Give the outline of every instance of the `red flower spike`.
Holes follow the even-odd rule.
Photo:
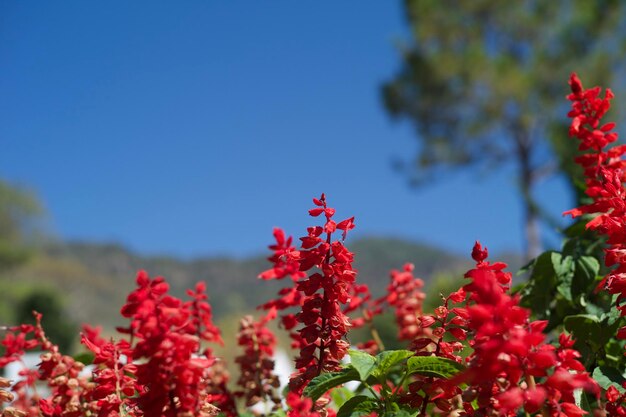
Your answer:
[[[267,322],[276,317],[276,309],[271,309],[267,315],[258,321],[254,321],[250,315],[245,317],[241,320],[237,341],[238,345],[243,348],[243,352],[235,360],[240,370],[240,376],[236,383],[242,388],[234,394],[244,398],[247,408],[260,402],[269,401],[273,403],[272,411],[277,411],[281,405],[281,401],[278,391],[280,384],[277,376],[274,372],[274,362],[272,358],[274,354],[277,341],[275,336],[266,326]]]
[[[285,288],[279,293],[282,297],[264,304],[261,308],[275,308],[282,311],[292,308],[301,310],[296,314],[283,314],[281,321],[290,332],[293,347],[300,349],[300,354],[296,360],[297,371],[290,379],[290,388],[298,394],[310,380],[321,372],[338,370],[341,359],[346,355],[348,344],[342,340],[352,324],[346,314],[361,306],[370,296],[366,286],[355,284],[356,271],[352,268],[353,256],[340,241],[333,241],[333,235],[337,229],[342,230],[344,240],[346,232],[354,227],[353,217],[338,224],[332,219],[336,210],[327,206],[326,198],[323,193],[319,199],[312,199],[316,207],[310,210],[309,214],[316,217],[324,213],[326,220],[323,226],[316,226],[307,228],[307,236],[300,238],[302,243],[300,251],[291,246],[291,239],[281,242],[277,240],[277,244],[270,247],[275,253],[269,259],[275,266],[259,276],[264,279],[279,279],[290,276],[294,284],[292,288]]]
[[[424,328],[429,326],[428,322],[428,318],[422,317],[422,305],[425,298],[425,294],[422,290],[424,286],[423,280],[415,277],[413,273],[414,268],[413,264],[408,263],[403,266],[403,271],[395,270],[390,271],[390,282],[387,287],[385,295],[373,303],[380,308],[384,305],[388,305],[394,309],[396,322],[398,329],[398,340],[404,340],[411,341],[428,333]],[[422,322],[426,318],[426,325]]]
[[[17,326],[9,328],[2,343],[5,347],[5,351],[1,361],[5,364],[21,360],[21,356],[28,350],[35,349],[41,351],[41,362],[36,370],[24,369],[19,372],[20,379],[11,388],[13,400],[11,407],[20,411],[14,414],[6,409],[5,415],[21,415],[53,417],[59,416],[78,417],[94,409],[89,402],[88,395],[94,389],[87,377],[81,375],[84,365],[71,357],[61,354],[58,347],[48,339],[41,325],[42,315],[33,311],[36,322],[35,326],[27,325]],[[38,397],[35,385],[38,380],[45,382],[50,394],[45,398]]]
[[[611,132],[615,127],[615,123],[611,122],[601,124],[601,120],[610,107],[610,101],[614,96],[610,89],[606,90],[604,98],[600,97],[600,87],[585,90],[576,74],[572,74],[569,83],[573,92],[566,97],[572,102],[572,110],[567,114],[572,120],[570,128],[570,135],[580,141],[579,149],[589,151],[575,160],[583,169],[586,177],[587,195],[593,199],[592,203],[568,211],[564,213],[576,217],[586,214],[596,214],[598,215],[587,223],[586,227],[606,236],[609,247],[605,249],[605,266],[613,268],[600,284],[599,290],[605,289],[611,294],[618,294],[616,307],[621,311],[622,316],[626,315],[626,309],[622,308],[626,297],[626,190],[623,185],[626,175],[624,168],[626,163],[622,158],[626,151],[626,147],[621,145],[606,149],[609,144],[617,140],[617,133]],[[617,334],[619,339],[626,338],[626,327],[619,329]]]
[[[126,330],[136,342],[132,349],[127,349],[122,345],[106,348],[112,351],[118,350],[133,361],[137,361],[132,370],[136,385],[123,388],[128,392],[135,390],[137,394],[127,400],[129,408],[137,408],[147,415],[172,417],[189,412],[217,407],[228,416],[236,415],[234,403],[231,395],[226,388],[227,375],[212,353],[210,348],[201,349],[201,341],[221,343],[220,331],[212,324],[212,314],[203,283],[199,283],[193,291],[188,291],[189,300],[184,302],[168,294],[169,287],[162,278],[158,277],[151,280],[145,272],[140,272],[137,281],[139,287],[128,296],[126,305],[122,308],[123,314],[132,321]],[[282,233],[275,233],[278,242],[287,243]],[[110,363],[103,371],[103,379],[111,368]],[[123,369],[119,362],[112,367],[118,370]]]
[[[510,274],[503,271],[505,264],[487,262],[487,252],[477,243],[471,253],[477,266],[464,275],[472,281],[463,287],[469,296],[470,303],[466,309],[452,309],[456,314],[468,317],[466,329],[471,337],[474,351],[467,359],[469,368],[447,384],[455,384],[465,382],[475,394],[468,398],[464,407],[480,414],[512,415],[523,406],[527,412],[537,412],[542,406],[549,410],[561,410],[567,415],[577,416],[579,409],[568,401],[573,395],[574,390],[582,388],[594,394],[598,393],[598,386],[585,371],[584,367],[578,360],[579,354],[571,349],[573,341],[563,334],[560,338],[564,345],[556,348],[546,343],[542,332],[548,324],[544,321],[529,321],[530,311],[519,306],[519,297],[507,295]],[[478,410],[471,404],[477,399]],[[537,377],[545,379],[535,381]]]

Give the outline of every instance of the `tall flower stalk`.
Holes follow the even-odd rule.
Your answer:
[[[308,227],[306,236],[301,237],[301,248],[297,251],[291,244],[291,238],[285,238],[285,234],[280,230],[275,230],[276,244],[270,247],[275,254],[268,259],[274,263],[273,268],[259,275],[263,279],[280,279],[290,276],[295,286],[281,290],[279,299],[266,303],[264,307],[269,308],[274,307],[280,310],[296,307],[300,311],[283,315],[282,322],[287,329],[291,330],[292,346],[300,350],[295,362],[297,370],[290,378],[290,389],[299,394],[311,379],[323,372],[338,370],[349,346],[345,338],[351,323],[346,313],[359,307],[360,302],[355,303],[353,299],[364,300],[358,295],[368,291],[367,287],[355,285],[356,271],[352,268],[353,254],[343,245],[347,232],[354,228],[354,218],[350,218],[337,223],[333,220],[335,209],[328,206],[323,193],[320,198],[313,198],[314,207],[308,213],[313,217],[324,216],[324,225]],[[334,236],[338,231],[342,232],[341,240],[333,240]]]

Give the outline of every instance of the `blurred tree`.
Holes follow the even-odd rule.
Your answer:
[[[0,178],[0,272],[23,263],[27,258],[30,252],[27,246],[27,239],[36,229],[37,224],[43,214],[43,211],[39,202],[35,196],[27,191],[11,185]]]
[[[19,270],[12,269],[25,263],[34,252],[32,238],[40,232],[40,221],[43,215],[43,210],[35,195],[25,190],[12,185],[5,181],[0,179],[0,299],[3,308],[0,308],[0,324],[34,323],[33,310],[37,310],[44,315],[43,323],[49,337],[63,349],[67,351],[72,347],[77,327],[65,318],[61,298],[56,291],[41,288],[41,282],[19,279]]]
[[[396,76],[383,86],[383,95],[387,110],[394,116],[407,118],[414,122],[421,145],[415,160],[398,164],[415,184],[430,182],[447,169],[475,166],[493,168],[508,162],[516,163],[525,214],[525,231],[528,257],[535,257],[541,250],[539,222],[542,212],[532,194],[533,187],[540,178],[556,171],[573,169],[565,154],[572,144],[565,146],[566,134],[550,135],[558,128],[549,124],[551,120],[562,120],[566,107],[567,79],[572,71],[578,72],[587,84],[611,85],[616,72],[624,69],[626,45],[625,17],[626,3],[616,0],[574,0],[498,2],[483,0],[461,2],[453,0],[405,0],[404,5],[412,36],[411,42],[403,48],[403,63]]]
[[[423,306],[423,310],[424,314],[433,314],[436,308],[442,305],[443,297],[447,297],[452,293],[459,290],[459,289],[469,282],[464,277],[464,272],[460,270],[458,271],[443,271],[435,274],[428,283],[425,292],[427,296],[424,301]]]
[[[17,303],[15,314],[17,323],[35,323],[33,311],[37,311],[43,315],[42,320],[42,324],[48,338],[53,342],[59,346],[61,352],[66,353],[71,351],[77,329],[75,324],[64,315],[63,304],[58,293],[51,290],[41,289],[35,289],[30,292]]]

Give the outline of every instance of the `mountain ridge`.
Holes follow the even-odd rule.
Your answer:
[[[137,270],[144,269],[152,276],[164,276],[170,284],[173,294],[183,297],[185,289],[193,287],[197,281],[204,279],[216,318],[234,314],[251,312],[258,305],[275,296],[276,292],[289,283],[278,281],[259,281],[257,275],[271,266],[264,256],[256,256],[245,258],[223,256],[182,259],[173,256],[143,255],[117,244],[70,241],[51,243],[44,246],[29,263],[10,274],[4,274],[0,279],[51,288],[61,293],[67,306],[69,318],[78,322],[101,324],[109,329],[122,323],[118,313],[125,300],[126,295],[134,288]],[[433,275],[445,272],[453,273],[461,271],[470,264],[468,260],[443,249],[426,244],[393,237],[373,237],[369,236],[347,241],[348,249],[356,254],[354,265],[358,272],[357,280],[369,285],[374,296],[382,294],[389,280],[390,269],[400,269],[406,261],[415,264],[415,274],[428,282]]]

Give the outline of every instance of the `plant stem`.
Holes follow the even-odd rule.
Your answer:
[[[534,377],[531,375],[526,375],[525,378],[529,390],[533,390],[536,389],[536,383]],[[541,409],[541,415],[544,417],[550,417],[550,413],[547,411],[545,406],[544,405]]]
[[[381,352],[385,350],[385,347],[383,342],[377,330],[374,326],[372,322],[370,322],[370,330],[372,337],[377,345],[379,349]]]
[[[324,364],[324,351],[325,347],[324,342],[324,336],[326,324],[326,320],[323,316],[321,310],[319,315],[322,315],[321,321],[320,334],[319,356],[318,361],[317,374],[319,375],[322,373]],[[328,250],[324,262],[327,265],[329,265],[332,254],[330,244],[331,246],[331,233],[327,233],[326,242],[328,245]],[[324,304],[328,301],[328,296],[325,289],[324,289],[322,309]],[[330,278],[332,281],[332,275]]]

